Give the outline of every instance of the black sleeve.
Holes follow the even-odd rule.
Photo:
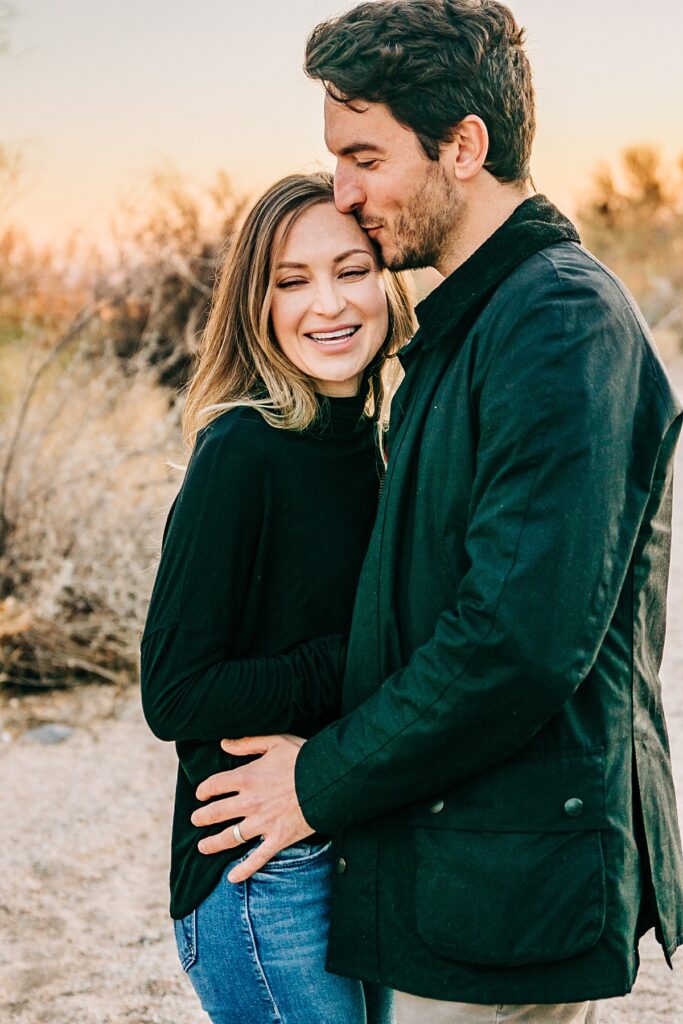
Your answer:
[[[209,740],[288,731],[303,718],[328,722],[338,715],[346,640],[341,636],[319,638],[272,657],[233,659],[239,610],[250,585],[263,517],[263,470],[256,453],[251,453],[229,433],[215,434],[208,428],[198,441],[166,525],[160,561],[141,645],[141,682],[143,709],[150,728],[162,740]]]

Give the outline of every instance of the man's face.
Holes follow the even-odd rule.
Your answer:
[[[398,122],[383,104],[354,103],[357,109],[335,101],[328,96],[325,102],[325,135],[327,147],[337,160],[335,175],[335,202],[341,213],[352,212],[381,250],[383,261],[392,271],[439,265],[452,243],[464,210],[464,203],[456,182],[450,181],[442,163],[430,160],[425,154],[415,133]]]

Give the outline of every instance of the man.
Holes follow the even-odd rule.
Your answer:
[[[668,962],[683,934],[683,869],[658,671],[663,644],[674,450],[682,416],[636,306],[617,280],[580,246],[575,229],[531,184],[529,161],[535,123],[531,73],[515,18],[498,0],[377,0],[316,28],[307,44],[306,71],[325,85],[326,141],[336,158],[335,195],[339,210],[355,213],[392,269],[434,266],[447,278],[417,309],[420,330],[400,355],[406,377],[393,402],[387,473],[375,528],[360,581],[349,645],[341,719],[304,744],[293,736],[249,739],[224,744],[231,754],[264,754],[258,761],[207,780],[198,790],[200,800],[231,793],[196,812],[195,824],[243,820],[199,844],[205,853],[266,837],[228,877],[241,882],[283,847],[315,831],[335,836],[338,855],[328,968],[399,989],[399,1019],[433,1021],[581,1021],[594,1019],[596,1000],[629,992],[637,973],[639,937],[653,925]]]

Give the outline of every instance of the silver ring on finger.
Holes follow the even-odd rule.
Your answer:
[[[241,832],[239,823],[237,823],[232,826],[232,831],[235,842],[239,844],[243,844],[247,841]]]

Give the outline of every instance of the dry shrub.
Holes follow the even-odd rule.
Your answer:
[[[140,369],[131,378],[108,350],[94,357],[90,344],[76,340],[76,348],[67,344],[31,374],[32,392],[5,420],[0,437],[0,457],[4,472],[0,514],[6,524],[0,546],[0,681],[31,686],[66,685],[92,679],[125,682],[135,673],[138,644],[152,581],[154,560],[164,515],[179,477],[164,464],[168,455],[177,457],[178,415],[148,370]]]
[[[36,687],[59,686],[94,680],[125,682],[136,676],[138,646],[152,584],[164,517],[181,477],[165,463],[181,461],[178,395],[192,368],[196,340],[209,304],[218,260],[244,206],[222,173],[208,190],[193,190],[172,172],[154,176],[143,202],[124,213],[106,262],[92,254],[78,273],[70,253],[39,252],[15,231],[0,234],[0,340],[0,428],[0,682]]]
[[[206,320],[220,256],[232,237],[245,206],[245,198],[236,194],[227,175],[219,171],[212,184],[205,188],[192,187],[175,170],[153,172],[147,189],[135,204],[123,207],[115,227],[116,265],[105,284],[109,300],[100,314],[100,336],[109,340],[117,357],[125,362],[131,359],[152,366],[159,384],[176,391],[187,382],[193,365],[197,339]]]
[[[656,150],[644,145],[624,150],[617,172],[605,166],[595,175],[592,190],[580,210],[579,217],[583,236],[588,247],[623,279],[640,304],[665,358],[673,358],[683,353],[683,157],[676,168],[665,167]]]

